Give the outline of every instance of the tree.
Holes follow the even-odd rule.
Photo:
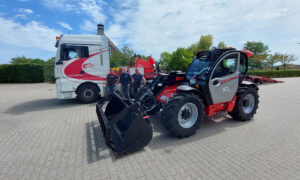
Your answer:
[[[213,43],[213,36],[211,35],[201,35],[200,39],[198,43],[195,43],[188,47],[187,50],[194,54],[200,51],[205,51],[210,49]]]
[[[162,54],[161,52],[160,59],[161,57],[160,62],[160,66],[162,69],[169,70],[169,62],[170,64],[172,54],[171,54],[167,52],[163,52]]]
[[[112,54],[111,58],[110,59],[110,65],[111,67],[124,66],[129,66],[131,64],[131,60],[133,55],[133,50],[127,46],[125,44],[121,50],[121,52]]]
[[[297,59],[294,55],[290,54],[285,54],[281,56],[280,61],[282,64],[284,68],[284,70],[286,70],[286,66],[291,63],[297,60]]]
[[[226,44],[222,41],[220,42],[219,43],[217,47],[219,49],[224,49],[228,48]]]
[[[262,69],[264,64],[264,61],[267,59],[268,55],[269,54],[254,54],[249,60],[249,64],[251,63],[252,70],[254,68],[258,69]]]
[[[24,56],[18,56],[16,57],[11,59],[10,63],[13,64],[44,64],[45,62],[44,60],[37,58],[33,59],[29,58],[27,58]]]
[[[194,54],[184,48],[179,48],[174,52],[173,52],[170,58],[167,68],[167,70],[176,70],[185,71],[189,64],[192,62]]]
[[[54,64],[55,60],[56,57],[52,57],[45,62],[48,64]]]
[[[271,70],[273,70],[274,64],[278,62],[279,62],[282,57],[282,54],[278,53],[274,53],[273,55],[269,55],[267,59],[266,57],[266,64],[271,67]]]
[[[253,54],[253,55],[249,60],[249,66],[253,69],[251,70],[255,69],[253,68],[262,69],[264,62],[265,59],[267,58],[269,50],[269,47],[263,43],[261,42],[249,41],[245,43],[243,49],[251,51]]]

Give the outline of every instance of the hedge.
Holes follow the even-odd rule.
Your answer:
[[[287,71],[281,70],[270,70],[254,71],[250,71],[246,74],[251,75],[263,76],[271,78],[290,77],[300,77],[300,70],[298,69],[296,70],[285,70]]]
[[[2,64],[4,65],[0,65],[0,83],[32,83],[49,82],[53,82],[55,81],[54,74],[54,65],[28,64],[15,64],[17,65],[9,64]]]
[[[55,82],[54,69],[54,65],[52,64],[45,64],[44,67],[44,81],[47,82]]]

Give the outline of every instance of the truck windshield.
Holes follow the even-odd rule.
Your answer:
[[[205,77],[207,74],[211,66],[211,63],[206,55],[199,57],[195,59],[194,60],[190,65],[187,70],[186,75],[187,79],[190,79],[198,75],[202,75],[203,76],[202,79],[205,79]]]

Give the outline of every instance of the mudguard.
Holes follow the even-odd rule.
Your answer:
[[[106,145],[110,148],[118,155],[124,155],[135,152],[141,149],[147,145],[151,141],[153,134],[152,125],[144,114],[139,104],[131,100],[126,100],[121,97],[118,93],[115,92],[110,95],[100,100],[96,107],[96,111]]]

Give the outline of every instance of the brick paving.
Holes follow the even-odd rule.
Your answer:
[[[95,112],[95,104],[80,104],[75,100],[56,100],[55,84],[0,84],[0,179],[121,179],[269,179],[300,179],[300,78],[286,78],[282,84],[260,85],[260,107],[254,119],[248,122],[233,121],[227,114],[220,114],[212,119],[207,119],[195,135],[187,139],[176,139],[168,135],[159,122],[159,114],[151,117],[154,127],[154,137],[148,146],[142,151],[120,158],[115,158],[112,153],[104,144]]]

